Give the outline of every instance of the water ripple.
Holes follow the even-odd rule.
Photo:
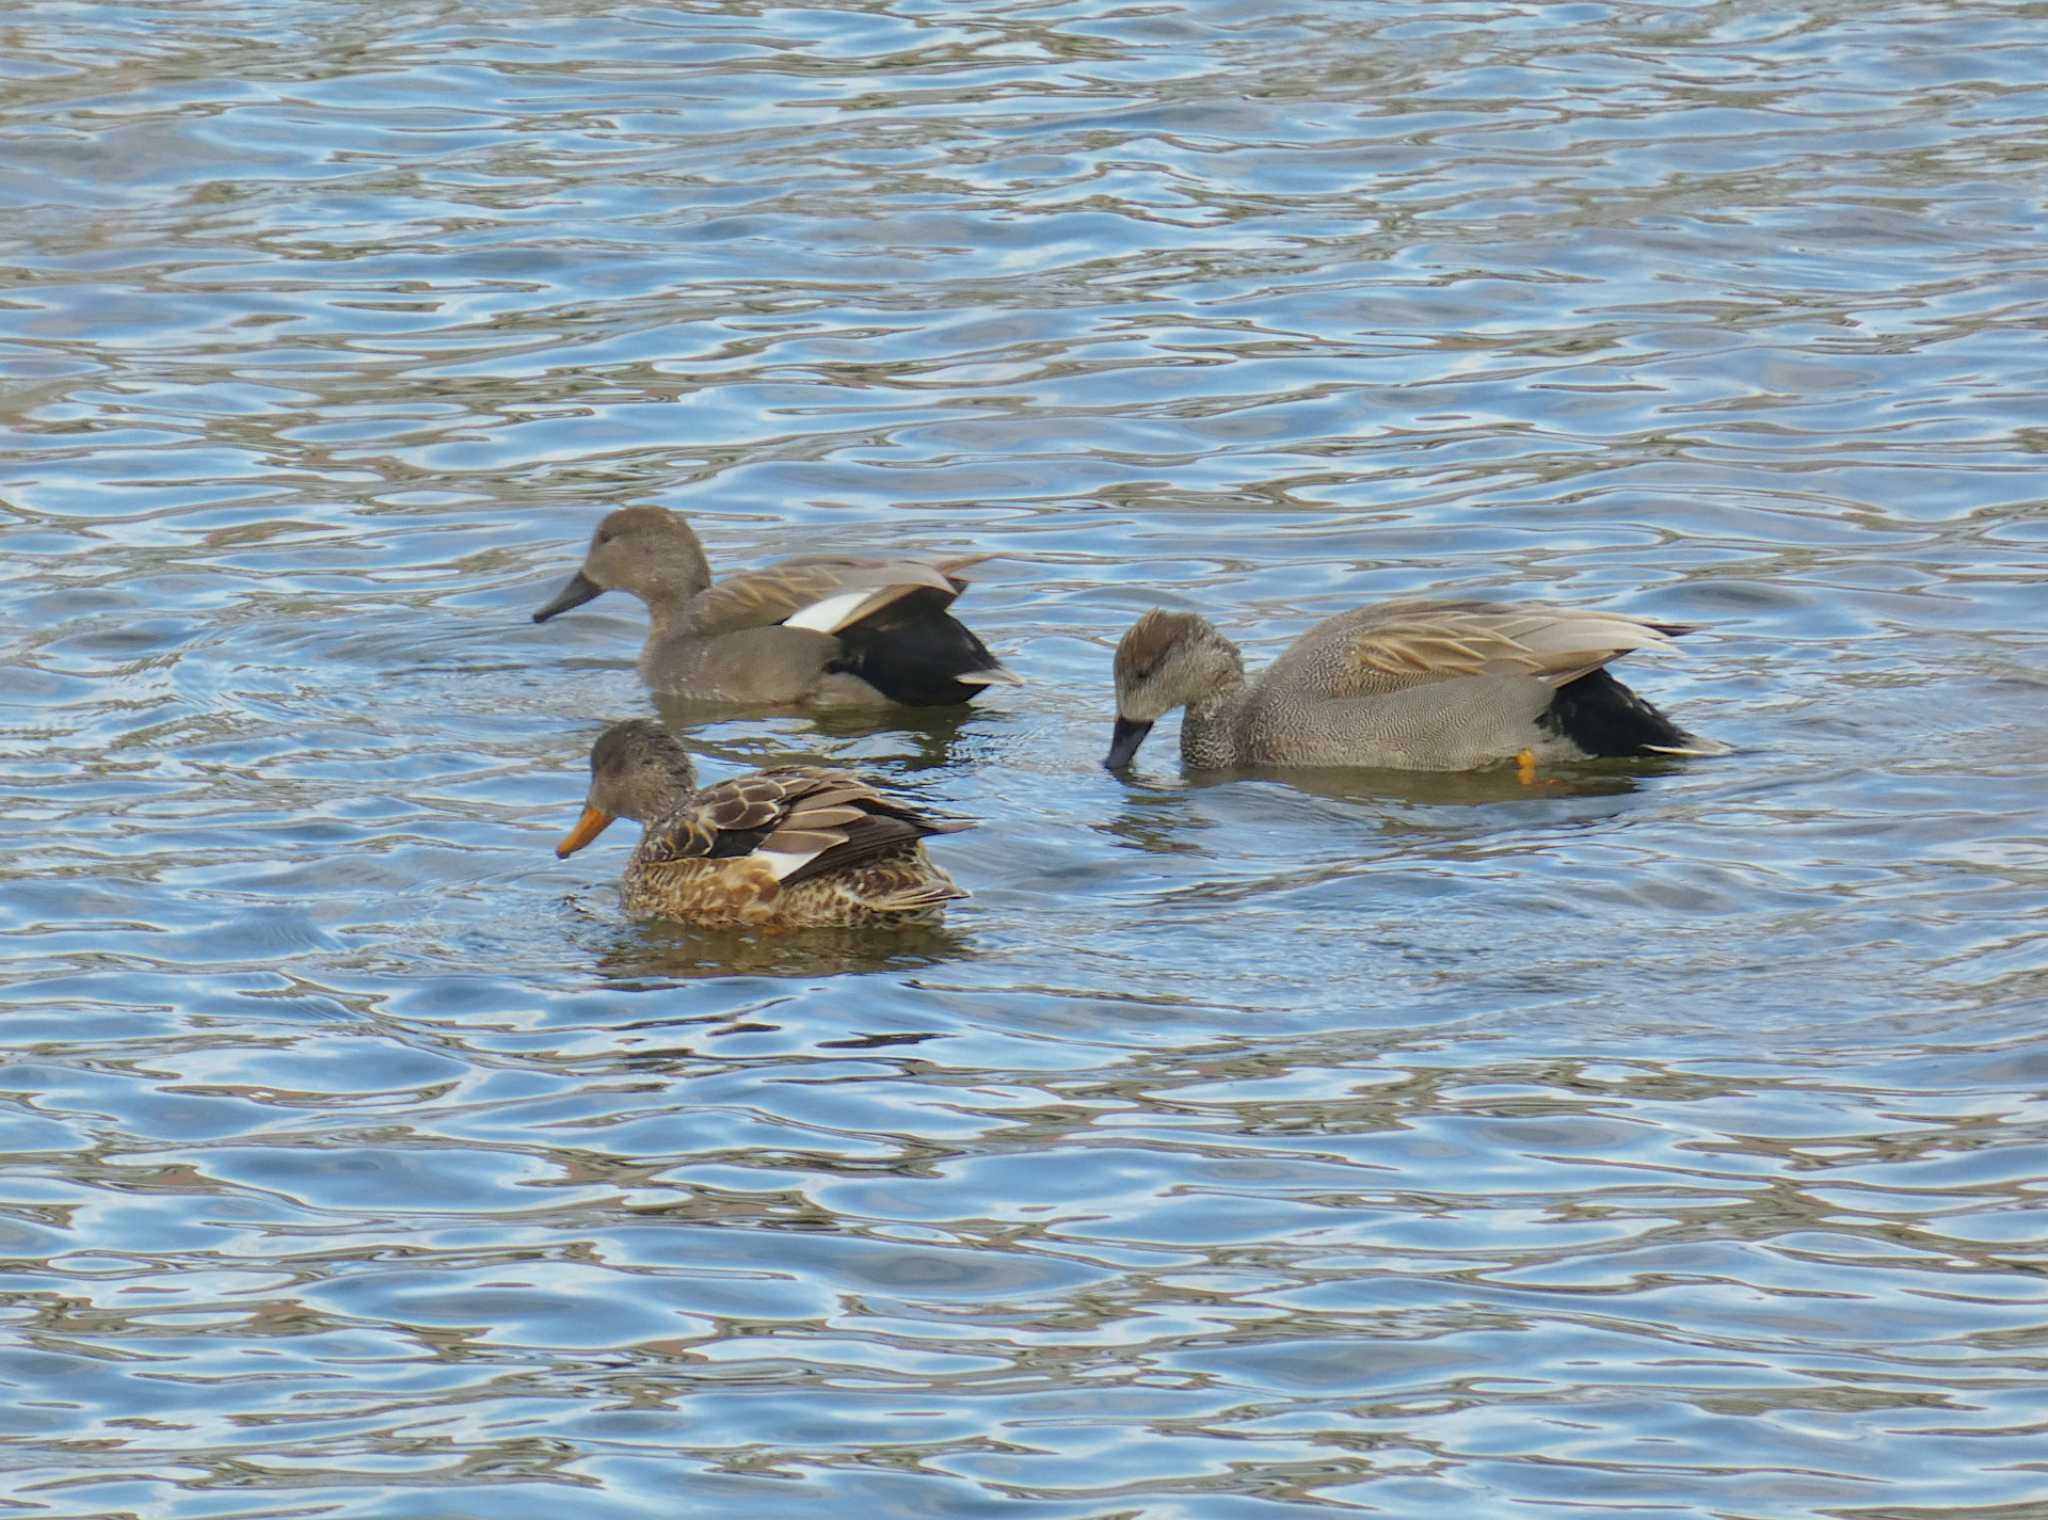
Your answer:
[[[0,1467],[8,1512],[47,1517],[781,1514],[823,1499],[899,1514],[1262,1517],[1314,1506],[1398,1514],[2030,1515],[2040,1503],[2048,870],[2041,778],[2041,39],[2028,7],[1903,0],[1854,7],[1101,5],[600,7],[30,4],[0,28],[1,575],[15,616],[0,689],[3,792],[20,840],[0,907],[8,1059],[0,1073]],[[603,507],[642,498],[689,510],[720,567],[824,548],[989,553],[964,606],[1027,685],[962,713],[695,722],[689,736],[711,775],[785,758],[848,762],[983,824],[944,849],[973,896],[941,930],[750,939],[639,923],[619,910],[613,848],[556,862],[593,731],[648,704],[630,668],[643,619],[610,601],[531,626]],[[1553,597],[1702,622],[1710,631],[1631,677],[1737,756],[1512,779],[1303,773],[1190,780],[1159,741],[1134,779],[1104,775],[1107,646],[1147,606],[1202,608],[1265,660],[1316,618],[1378,596]]]

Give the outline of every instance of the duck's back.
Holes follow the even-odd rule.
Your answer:
[[[1609,613],[1534,604],[1412,600],[1380,604],[1337,614],[1311,627],[1250,684],[1224,720],[1230,724],[1234,763],[1264,765],[1338,765],[1437,770],[1473,769],[1529,752],[1540,758],[1570,758],[1597,751],[1548,718],[1563,689],[1633,649],[1666,645],[1682,628]],[[1669,728],[1659,714],[1637,700],[1646,717]],[[1646,743],[1663,736],[1646,728]]]
[[[672,625],[652,634],[641,658],[641,676],[653,688],[697,700],[782,705],[946,705],[970,701],[992,682],[1013,680],[976,636],[947,611],[966,584],[948,573],[964,561],[944,565],[822,556],[789,561],[719,581],[690,599]]]
[[[1456,656],[1457,631],[1450,621],[1509,610],[1481,602],[1408,600],[1373,605],[1333,615],[1310,627],[1253,680],[1254,690],[1286,698],[1347,700],[1383,694],[1422,684],[1458,678],[1474,672],[1447,668],[1443,662]]]
[[[627,868],[624,895],[628,908],[712,927],[828,927],[889,922],[930,915],[964,893],[928,858],[921,839],[967,826],[964,820],[936,818],[901,800],[885,795],[850,773],[818,767],[781,767],[732,778],[695,793],[672,816],[649,827]]]

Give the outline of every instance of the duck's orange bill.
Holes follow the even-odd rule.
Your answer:
[[[577,823],[555,848],[558,858],[565,858],[590,843],[614,821],[614,817],[593,806],[587,805]]]

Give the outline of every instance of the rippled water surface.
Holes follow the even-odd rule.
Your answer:
[[[0,1229],[0,1514],[33,1517],[784,1517],[825,1501],[869,1515],[1250,1516],[2037,1516],[2048,1512],[2048,242],[2048,13],[2038,4],[1021,4],[27,3],[0,17],[0,490],[6,609]],[[733,939],[630,920],[617,901],[625,838],[556,862],[598,726],[652,709],[631,668],[644,618],[621,597],[533,627],[603,508],[641,499],[689,511],[725,568],[810,549],[989,553],[962,611],[1029,683],[966,711],[706,722],[687,731],[712,776],[780,757],[836,757],[982,823],[936,849],[974,896],[939,931]],[[1106,775],[1109,646],[1145,606],[1201,608],[1263,660],[1314,619],[1376,597],[1437,592],[1583,603],[1707,624],[1685,659],[1633,659],[1629,679],[1735,756],[1539,777],[1180,776],[1167,724],[1128,780]]]

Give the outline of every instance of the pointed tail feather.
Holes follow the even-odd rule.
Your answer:
[[[1642,747],[1650,752],[1693,757],[1716,757],[1734,753],[1734,746],[1723,742],[1684,732],[1681,744],[1647,744]]]
[[[972,894],[948,880],[923,883],[868,900],[869,906],[882,912],[912,914],[942,907],[950,901],[969,898]]]
[[[953,679],[964,685],[992,685],[999,684],[1017,686],[1026,684],[1023,678],[999,663],[985,669],[956,674]]]

